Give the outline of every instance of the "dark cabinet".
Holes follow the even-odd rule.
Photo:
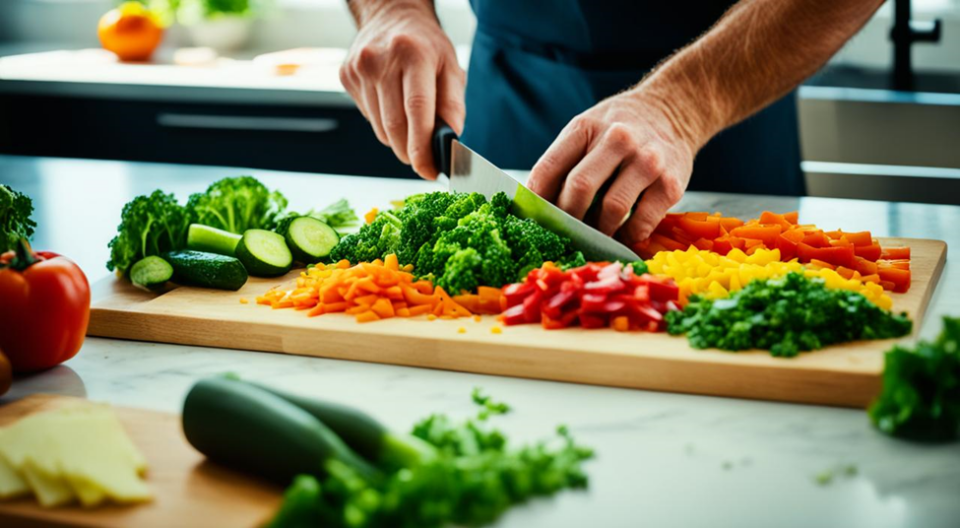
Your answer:
[[[391,150],[379,143],[368,124],[354,107],[337,107],[163,102],[5,93],[0,95],[0,153],[27,155],[233,166],[276,170],[415,178],[411,169],[396,160]]]

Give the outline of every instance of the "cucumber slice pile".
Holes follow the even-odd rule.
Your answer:
[[[297,218],[290,223],[286,235],[286,241],[294,257],[297,261],[309,264],[318,262],[329,254],[339,241],[339,235],[332,227],[317,219],[305,216]]]
[[[222,255],[231,256],[235,256],[235,250],[240,241],[242,236],[234,233],[208,226],[199,224],[191,224],[189,227],[187,241],[187,248],[192,250],[208,252]]]
[[[292,267],[293,257],[284,237],[274,232],[260,229],[252,229],[246,231],[236,249],[236,256],[251,275],[263,277],[271,277],[281,275],[289,271]]]

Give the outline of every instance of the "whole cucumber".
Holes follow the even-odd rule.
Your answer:
[[[378,472],[354,452],[326,426],[304,410],[277,396],[252,385],[222,377],[202,379],[192,387],[184,403],[182,419],[184,434],[191,445],[213,461],[287,485],[298,474],[322,475],[329,461],[336,460],[352,468],[365,478],[375,478]]]
[[[179,250],[164,254],[163,258],[173,267],[175,281],[182,284],[237,291],[246,283],[248,276],[246,269],[237,258],[212,253],[190,250]]]

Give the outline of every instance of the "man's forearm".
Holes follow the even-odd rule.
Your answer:
[[[347,0],[348,7],[358,27],[362,27],[366,21],[374,17],[385,8],[406,8],[425,9],[435,14],[434,0]]]
[[[697,149],[706,143],[713,135],[751,115],[790,91],[825,63],[853,35],[865,24],[881,4],[882,0],[741,0],[708,32],[665,62],[634,89],[659,100],[668,108],[675,128]]]

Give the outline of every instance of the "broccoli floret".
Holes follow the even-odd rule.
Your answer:
[[[474,291],[478,285],[501,286],[518,280],[519,272],[541,266],[544,261],[551,260],[567,267],[585,264],[583,254],[571,250],[569,240],[553,233],[531,220],[522,220],[509,214],[511,200],[503,193],[496,194],[489,202],[479,193],[464,194],[438,192],[409,196],[398,210],[381,212],[372,223],[361,228],[359,233],[342,238],[331,254],[333,260],[346,259],[352,262],[369,261],[395,252],[401,264],[413,264],[415,273],[421,277],[436,278],[436,283],[455,295],[463,290]]]
[[[191,222],[214,227],[238,234],[252,228],[271,229],[276,227],[287,204],[287,199],[277,191],[270,192],[260,181],[250,176],[223,178],[210,185],[205,192],[191,195],[186,206],[192,217]]]
[[[437,279],[437,285],[443,288],[452,295],[458,294],[462,291],[474,291],[480,284],[484,260],[475,248],[466,248],[457,251],[446,260],[444,274]]]
[[[135,263],[146,256],[158,255],[185,247],[188,229],[190,222],[189,213],[184,207],[179,205],[173,194],[166,194],[158,189],[149,195],[139,196],[125,205],[122,211],[118,233],[108,244],[111,254],[106,268],[124,273]]]

